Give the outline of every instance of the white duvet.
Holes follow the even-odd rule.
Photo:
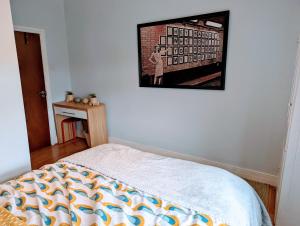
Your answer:
[[[272,224],[268,214],[263,204],[253,188],[240,178],[224,170],[214,167],[177,159],[165,157],[136,150],[122,145],[112,144],[106,144],[73,155],[63,159],[65,161],[84,166],[107,175],[145,192],[152,194],[194,210],[206,213],[212,217],[214,222],[222,222],[232,226],[271,226]]]

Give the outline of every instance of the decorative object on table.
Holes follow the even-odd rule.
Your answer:
[[[80,97],[76,97],[74,100],[75,103],[80,103],[81,102],[81,98]]]
[[[89,99],[87,98],[83,98],[82,101],[83,104],[88,104],[89,103]]]
[[[99,105],[99,101],[97,99],[96,94],[90,94],[89,96],[90,102],[88,103],[92,106],[96,106]]]
[[[73,102],[74,100],[74,96],[73,92],[69,91],[67,91],[66,94],[66,102]]]
[[[140,87],[177,88],[204,89],[225,90],[225,78],[227,46],[229,19],[229,11],[219,12],[163,21],[141,24],[137,24],[138,32],[139,66],[139,79]]]

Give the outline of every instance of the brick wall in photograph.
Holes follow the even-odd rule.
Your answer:
[[[159,45],[160,40],[160,36],[165,36],[166,34],[166,26],[164,25],[157,25],[159,26],[154,26],[142,28],[141,31],[141,38],[142,62],[143,74],[153,75],[155,72],[155,65],[150,62],[149,59],[151,55],[154,50],[156,45]],[[166,65],[166,61],[165,57],[163,57],[164,65]]]
[[[156,46],[159,45],[166,48],[166,49],[174,47],[179,49],[183,45],[178,44],[178,45],[171,44],[170,46],[168,43],[168,33],[167,31],[168,27],[175,27],[179,28],[196,30],[202,32],[218,33],[219,42],[218,51],[214,52],[215,54],[213,59],[197,60],[195,63],[194,61],[190,62],[179,63],[176,65],[168,65],[168,57],[170,61],[170,59],[174,57],[174,55],[170,56],[167,55],[162,57],[164,65],[164,73],[198,67],[222,61],[222,53],[223,45],[222,47],[223,34],[223,30],[210,29],[204,26],[194,26],[186,24],[179,23],[175,24],[170,24],[153,26],[145,27],[141,28],[141,34],[140,32],[141,42],[141,50],[142,67],[143,75],[154,75],[155,71],[155,65],[150,62],[149,59]],[[160,37],[165,35],[167,44],[164,46],[160,45]],[[194,53],[190,54],[190,52],[188,55],[193,57]],[[183,46],[187,46],[184,42]],[[192,46],[194,49],[194,42]],[[205,52],[201,54],[208,54]],[[189,48],[192,45],[188,45]],[[177,60],[179,61],[179,56]],[[199,47],[199,45],[196,46]],[[171,49],[168,50],[171,51]],[[173,48],[172,51],[173,54]]]

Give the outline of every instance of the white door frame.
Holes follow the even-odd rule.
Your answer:
[[[47,94],[46,98],[47,104],[48,117],[50,133],[51,144],[53,145],[58,142],[57,141],[56,132],[53,113],[52,104],[51,86],[50,81],[49,69],[47,53],[46,42],[46,36],[45,31],[46,30],[29,27],[19,26],[14,26],[14,30],[16,31],[32,33],[37,34],[40,36],[41,51],[42,57],[43,70],[44,74],[44,79],[45,87]]]
[[[291,187],[294,174],[294,168],[296,163],[297,155],[300,155],[300,123],[299,125],[300,119],[299,115],[300,107],[300,35],[297,42],[297,54],[296,58],[294,76],[291,95],[289,103],[288,124],[288,128],[285,147],[283,153],[280,179],[277,191],[276,210],[276,226],[283,226],[281,220],[282,218],[285,219],[286,207],[288,206],[288,202],[290,198],[289,192]]]

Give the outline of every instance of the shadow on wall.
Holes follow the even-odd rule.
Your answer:
[[[25,165],[20,167],[15,166],[14,169],[15,170],[6,171],[5,174],[0,174],[0,183],[6,182],[8,180],[14,179],[16,174],[16,172],[28,172],[28,170],[29,170],[27,165]],[[20,175],[24,174],[25,173],[21,173]]]

